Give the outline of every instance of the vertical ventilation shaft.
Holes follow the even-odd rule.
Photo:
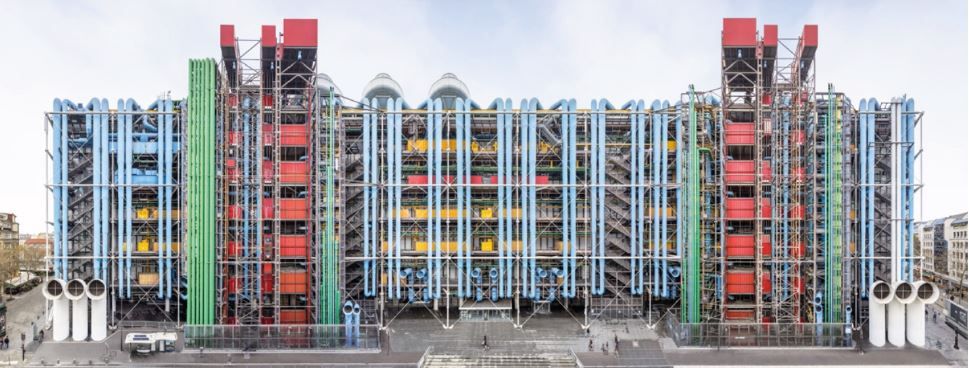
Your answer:
[[[940,295],[938,287],[934,284],[922,281],[918,281],[913,284],[915,300],[906,306],[906,335],[908,342],[916,346],[921,347],[925,347],[925,309],[927,304],[935,303],[938,299]]]
[[[906,322],[905,315],[906,304],[907,305],[915,301],[916,295],[912,283],[897,280],[893,286],[894,294],[894,299],[888,304],[888,342],[895,346],[902,347],[905,345],[905,327]]]
[[[72,315],[72,339],[75,341],[83,341],[87,339],[88,335],[88,309],[87,286],[83,280],[77,279],[67,282],[66,296],[72,303],[73,310]]]
[[[880,347],[884,346],[886,342],[886,310],[887,306],[892,300],[894,295],[892,286],[882,281],[877,281],[872,286],[869,298],[869,341],[873,346]]]
[[[67,299],[64,294],[66,286],[62,280],[56,279],[49,279],[45,285],[42,292],[46,299],[52,301],[51,313],[52,335],[53,341],[64,341],[68,337],[70,330],[69,304]]]
[[[91,307],[91,318],[90,316],[91,327],[90,336],[93,341],[101,341],[106,338],[107,326],[107,312],[106,287],[104,281],[98,279],[94,279],[87,284],[87,297],[90,301]]]

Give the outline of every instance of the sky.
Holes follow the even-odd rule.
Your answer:
[[[757,17],[759,24],[778,24],[781,38],[798,36],[804,24],[819,24],[816,78],[819,91],[831,84],[855,101],[874,96],[883,101],[906,93],[915,99],[917,109],[923,111],[924,166],[921,220],[941,217],[969,209],[969,138],[967,104],[969,99],[967,1],[933,1],[930,6],[914,1],[536,1],[433,1],[291,1],[269,2],[243,1],[0,1],[0,32],[6,40],[0,56],[0,211],[17,213],[23,233],[45,231],[45,140],[43,111],[49,111],[55,97],[87,102],[91,97],[135,98],[145,105],[164,92],[180,99],[187,94],[188,58],[218,57],[219,24],[235,24],[237,37],[257,38],[262,24],[282,25],[282,18],[319,18],[320,41],[319,71],[329,74],[346,95],[357,98],[365,84],[378,73],[387,72],[399,83],[412,106],[424,99],[431,84],[444,73],[453,72],[467,84],[474,99],[483,103],[498,97],[537,97],[545,103],[575,97],[583,108],[595,97],[619,103],[632,99],[675,99],[692,83],[699,91],[719,88],[720,29],[722,17]]]

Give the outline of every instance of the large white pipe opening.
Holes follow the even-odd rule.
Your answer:
[[[871,287],[869,294],[869,341],[873,346],[882,347],[886,344],[886,308],[893,298],[893,291],[892,286],[882,281],[876,281]]]
[[[905,326],[906,322],[905,315],[905,309],[907,305],[915,301],[916,297],[912,283],[902,281],[898,281],[893,285],[894,293],[894,297],[888,307],[888,342],[895,346],[902,347],[905,345]]]
[[[52,301],[51,313],[52,337],[54,341],[64,341],[68,337],[70,330],[69,302],[64,295],[66,286],[63,280],[55,279],[49,279],[42,290],[44,297],[48,300]]]
[[[90,336],[93,341],[101,341],[106,338],[107,326],[107,301],[106,297],[107,293],[105,282],[99,279],[93,279],[88,285],[87,292],[87,296],[90,300],[91,308],[91,331]]]
[[[938,300],[940,292],[936,285],[925,281],[917,281],[914,285],[916,300],[906,306],[906,335],[908,342],[916,346],[921,347],[925,347],[925,341],[926,305],[934,303]]]
[[[68,281],[65,294],[68,299],[72,301],[72,339],[75,341],[83,341],[87,339],[88,335],[88,310],[87,287],[86,283],[82,280],[78,279]]]

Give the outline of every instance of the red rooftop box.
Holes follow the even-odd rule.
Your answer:
[[[722,45],[725,47],[753,47],[757,45],[757,39],[756,18],[723,18]]]
[[[773,24],[764,25],[763,42],[764,46],[769,47],[776,47],[778,44],[778,26]]]
[[[802,45],[805,47],[818,47],[818,26],[814,24],[808,24],[804,26],[802,36]]]
[[[317,40],[317,19],[284,19],[283,24],[283,43],[284,47],[315,47],[318,45]]]
[[[225,47],[231,47],[235,45],[234,25],[222,24],[224,25],[220,25],[220,46]]]
[[[263,25],[261,29],[261,47],[275,47],[277,43],[276,40],[276,29],[274,25]]]

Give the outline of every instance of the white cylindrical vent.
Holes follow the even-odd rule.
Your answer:
[[[906,335],[908,342],[918,347],[924,347],[926,342],[925,331],[925,325],[926,321],[925,310],[927,304],[931,304],[938,300],[939,296],[939,289],[932,283],[921,281],[917,281],[913,286],[915,292],[916,300],[906,306]]]
[[[52,301],[51,313],[52,337],[54,341],[63,341],[68,338],[70,331],[69,300],[64,296],[65,292],[66,286],[63,280],[55,279],[49,279],[42,290],[42,292],[46,299]]]
[[[888,342],[895,346],[902,347],[905,345],[905,327],[906,323],[905,314],[906,305],[915,301],[916,297],[912,284],[908,282],[898,281],[893,285],[894,293],[894,297],[888,307],[888,320],[887,324],[888,334]]]
[[[91,307],[91,331],[90,336],[93,341],[101,341],[106,338],[107,326],[107,292],[105,283],[101,280],[95,279],[88,283],[87,296],[90,301]]]
[[[893,298],[892,286],[882,281],[878,281],[873,284],[869,293],[869,340],[872,345],[878,347],[884,346],[886,342],[886,307]]]
[[[83,280],[75,279],[68,282],[65,295],[72,303],[72,321],[71,325],[72,333],[72,339],[75,341],[83,341],[87,339],[88,335],[88,310],[87,285]]]

